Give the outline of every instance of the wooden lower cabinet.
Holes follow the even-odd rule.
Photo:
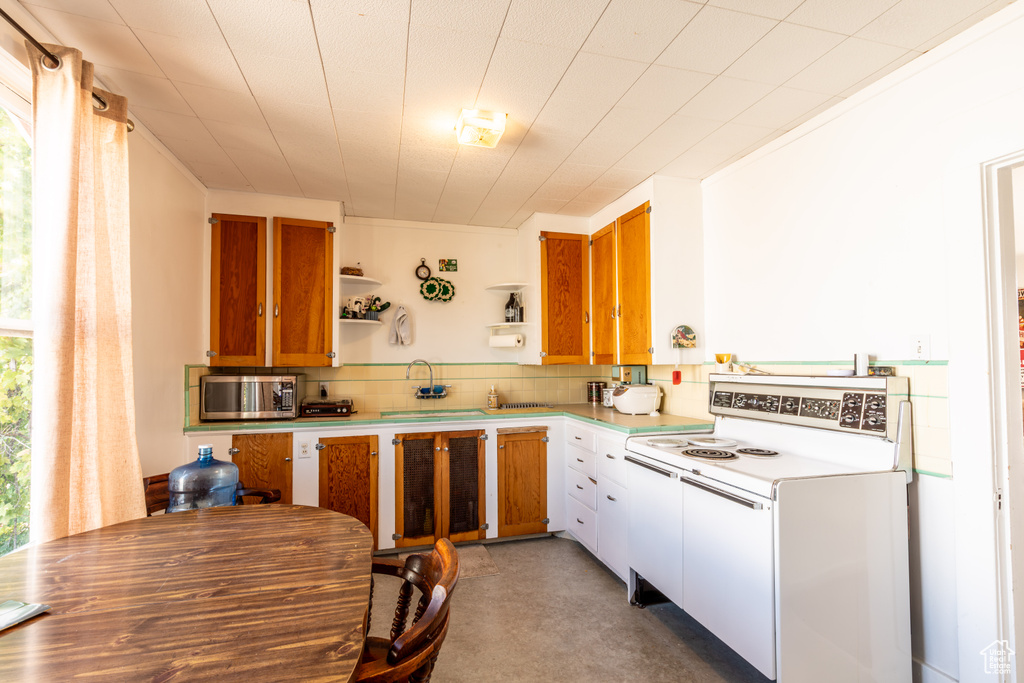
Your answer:
[[[273,433],[271,434],[237,434],[232,436],[232,447],[230,453],[232,460],[239,468],[239,480],[246,488],[267,489],[277,489],[281,491],[280,504],[292,504],[292,433]]]
[[[485,442],[481,439],[484,430],[398,434],[395,449],[396,523],[396,547],[431,545],[441,537],[456,541],[478,540],[485,537],[483,526],[485,518]]]
[[[547,532],[547,445],[546,428],[511,428],[507,430],[499,428],[497,438],[498,536],[502,537]]]
[[[375,550],[377,546],[378,472],[378,437],[373,435],[321,438],[317,447],[319,451],[319,506],[354,517],[365,524],[373,534]]]

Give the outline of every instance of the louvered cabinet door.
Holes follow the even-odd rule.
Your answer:
[[[589,236],[567,233],[541,232],[542,364],[569,364],[584,365],[590,363],[589,303]]]
[[[377,538],[378,463],[378,437],[374,435],[322,438],[319,443],[324,447],[319,451],[319,507],[325,508],[355,517],[369,528],[374,538],[374,548],[378,547]]]
[[[502,537],[547,532],[547,461],[546,444],[543,440],[546,435],[546,430],[504,433],[500,427],[497,438],[498,486],[498,536]]]
[[[453,542],[484,539],[487,533],[481,528],[485,521],[485,442],[480,438],[484,433],[483,429],[444,433],[442,449],[446,516],[444,523],[444,535]]]
[[[332,365],[333,331],[333,224],[329,222],[282,218],[274,218],[273,286],[273,367],[312,367]]]
[[[652,364],[652,339],[650,251],[650,226],[648,209],[651,204],[647,202],[617,219],[616,241],[618,268],[618,299],[622,314],[618,317],[619,329],[619,364]]]
[[[210,349],[209,365],[214,366],[265,366],[266,360],[266,218],[214,213],[212,217],[211,250]]]
[[[616,363],[616,332],[617,328],[616,305],[615,224],[611,223],[591,236],[592,282],[592,313],[593,346],[592,365],[610,365]]]
[[[441,463],[441,440],[437,433],[398,434],[399,443],[395,446],[396,490],[396,513],[395,517],[396,533],[400,536],[395,542],[396,547],[432,545],[443,535],[439,510],[443,508],[443,483]]]
[[[257,489],[276,489],[281,491],[280,504],[290,505],[292,501],[292,433],[276,433],[274,434],[237,434],[232,436],[232,448],[238,450],[231,455],[232,460],[239,468],[239,480],[246,488]]]

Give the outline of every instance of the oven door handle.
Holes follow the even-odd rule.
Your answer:
[[[662,469],[627,455],[625,459],[627,462],[638,465],[666,477],[673,478],[677,478],[679,474],[666,470]]]
[[[682,482],[730,501],[744,506],[754,510],[759,510],[763,508],[763,503],[752,501],[747,499],[713,487],[686,477],[681,477]]]

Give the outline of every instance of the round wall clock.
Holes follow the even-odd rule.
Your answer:
[[[431,271],[429,267],[425,265],[425,259],[421,259],[421,265],[415,268],[415,273],[416,277],[424,281],[431,277]]]

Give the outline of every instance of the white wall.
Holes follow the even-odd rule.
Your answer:
[[[1018,288],[1024,288],[1024,166],[1018,166],[1012,170],[1013,211],[1015,240],[1017,283]]]
[[[704,182],[708,343],[754,361],[846,359],[859,350],[884,359],[908,359],[912,335],[929,334],[932,359],[948,360],[953,485],[918,497],[920,519],[941,520],[948,508],[957,511],[951,526],[921,536],[922,580],[931,584],[927,614],[957,614],[957,630],[947,622],[915,624],[926,644],[916,654],[937,670],[966,681],[982,678],[980,650],[1001,636],[996,563],[992,413],[986,369],[989,352],[981,164],[1024,149],[1024,2],[1009,7],[820,116]],[[955,586],[938,568],[955,533]],[[949,671],[949,658],[924,654],[958,648],[960,671]]]
[[[185,364],[201,362],[204,343],[198,318],[203,305],[204,203],[205,190],[162,152],[159,146],[140,125],[129,137],[133,350],[137,436],[143,475],[150,475],[168,471],[181,464],[182,428],[185,419],[182,397]]]
[[[417,357],[433,362],[516,362],[517,350],[489,348],[486,325],[501,322],[508,293],[486,291],[487,286],[517,280],[516,230],[459,225],[420,223],[347,217],[340,236],[342,265],[353,266],[360,263],[365,275],[382,281],[383,285],[370,291],[354,285],[342,285],[342,303],[349,297],[372,293],[393,304],[382,316],[383,325],[377,326],[340,324],[341,360],[346,363],[407,363]],[[456,293],[451,302],[427,301],[420,293],[421,281],[413,274],[423,258],[434,276],[446,279],[454,285]],[[402,346],[388,344],[390,327],[398,305],[404,305],[409,317],[413,344]],[[457,272],[439,272],[439,259],[456,259]],[[540,310],[536,309],[525,313],[534,321]]]

